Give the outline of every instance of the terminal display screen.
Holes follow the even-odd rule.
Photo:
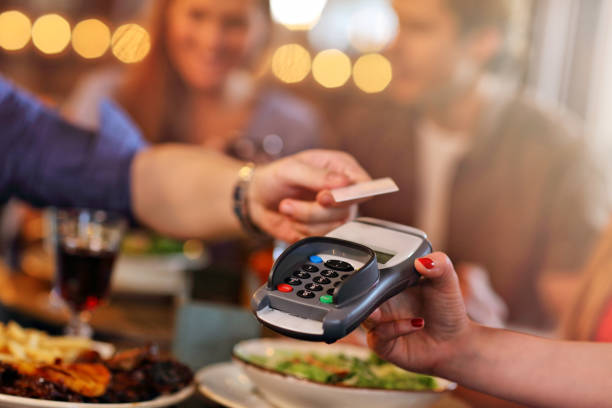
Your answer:
[[[380,264],[385,264],[395,256],[395,254],[390,254],[378,251],[374,251],[377,259],[377,262]]]

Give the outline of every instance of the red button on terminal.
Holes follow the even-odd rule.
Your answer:
[[[293,287],[287,284],[280,284],[277,286],[277,290],[278,290],[281,292],[288,293],[293,291]]]

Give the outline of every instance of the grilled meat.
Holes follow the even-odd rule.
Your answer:
[[[26,363],[0,363],[0,393],[26,397],[61,401],[113,403],[145,401],[153,399],[160,395],[175,392],[190,384],[193,380],[193,374],[189,368],[169,358],[161,358],[155,348],[147,347],[116,354],[112,359],[104,360],[95,352],[84,352],[74,364],[37,365]]]

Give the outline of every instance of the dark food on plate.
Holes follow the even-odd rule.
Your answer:
[[[0,363],[0,392],[13,395],[33,398],[72,401],[81,401],[81,398],[100,396],[104,394],[111,379],[111,375],[107,368],[101,364],[40,364],[25,362],[17,362],[13,363]]]
[[[161,357],[152,346],[118,353],[110,359],[104,360],[94,351],[86,351],[72,364],[63,364],[59,361],[55,364],[11,363],[0,363],[0,393],[25,397],[61,401],[99,403],[125,403],[151,400],[161,395],[175,392],[191,384],[193,380],[193,373],[188,367],[172,359]]]

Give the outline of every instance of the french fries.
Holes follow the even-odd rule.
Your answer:
[[[66,336],[51,336],[42,331],[24,328],[12,321],[5,325],[0,322],[0,361],[9,362],[28,362],[53,364],[58,358],[67,363],[74,361],[81,352],[92,348],[92,341],[89,339]]]

